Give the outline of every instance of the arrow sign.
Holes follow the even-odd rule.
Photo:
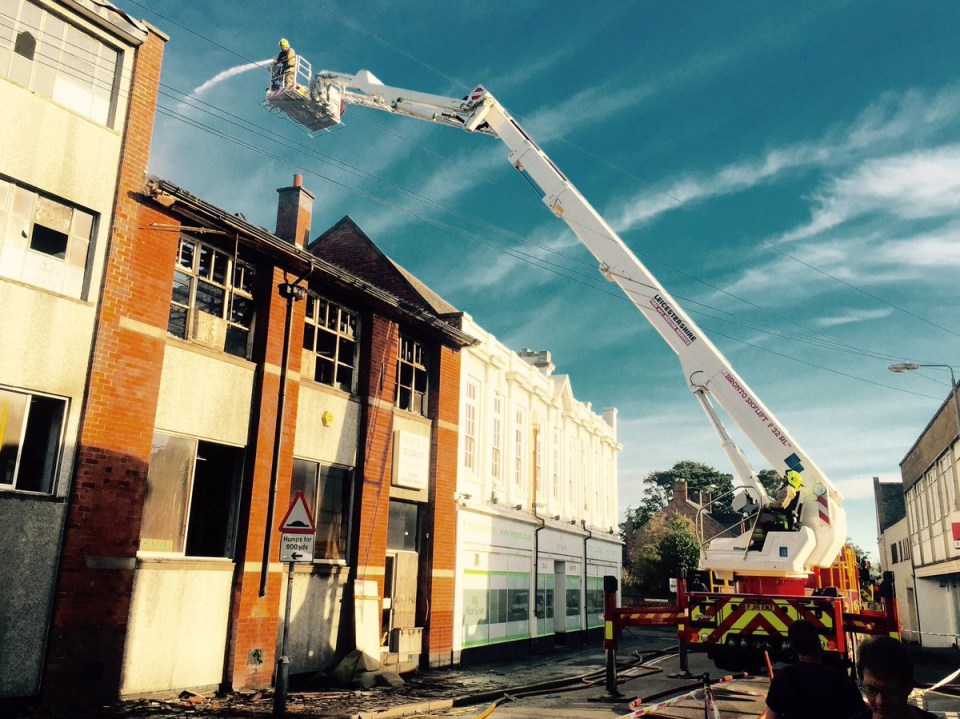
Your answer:
[[[312,515],[308,507],[304,494],[298,490],[295,494],[290,506],[279,527],[279,531],[284,534],[315,534],[316,530]]]
[[[313,562],[314,544],[315,537],[314,534],[302,533],[288,534],[284,532],[281,536],[280,547],[280,562]]]

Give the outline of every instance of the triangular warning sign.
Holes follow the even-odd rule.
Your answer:
[[[282,533],[297,533],[312,534],[317,531],[303,492],[296,492],[289,508],[280,525],[279,530]]]

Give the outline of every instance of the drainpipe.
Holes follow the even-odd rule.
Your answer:
[[[589,628],[587,608],[588,562],[588,550],[587,543],[593,536],[593,532],[587,528],[586,519],[581,519],[581,525],[583,529],[588,534],[584,539],[584,546],[583,583],[583,592],[584,640],[585,642]]]
[[[534,551],[533,555],[534,565],[534,596],[535,618],[537,621],[540,617],[536,616],[536,597],[539,590],[539,532],[545,528],[545,518],[541,517],[537,514],[537,503],[534,501],[533,510],[534,517],[540,521],[540,526],[535,528],[534,539]],[[539,628],[537,623],[537,629]]]
[[[292,320],[294,303],[305,298],[307,294],[306,288],[297,284],[304,279],[300,278],[296,283],[281,283],[278,287],[279,295],[287,300],[278,395],[278,400],[272,458],[270,486],[268,494],[268,502],[259,590],[259,597],[265,596],[269,566],[278,480],[279,464],[285,402],[287,371]]]

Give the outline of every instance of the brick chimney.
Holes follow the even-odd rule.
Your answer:
[[[276,190],[279,194],[276,232],[277,236],[294,244],[302,250],[309,241],[313,202],[316,197],[302,187],[302,176],[296,173],[293,180],[293,186]]]
[[[672,503],[676,505],[681,505],[686,502],[688,497],[687,492],[687,484],[685,480],[677,480],[674,485]]]

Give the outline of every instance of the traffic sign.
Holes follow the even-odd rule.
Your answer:
[[[286,514],[280,524],[279,531],[284,534],[314,534],[316,530],[312,514],[309,509],[304,494],[301,492],[297,491]]]
[[[296,533],[290,534],[284,533],[281,536],[280,547],[280,562],[313,562],[313,557],[315,536],[311,533]]]

